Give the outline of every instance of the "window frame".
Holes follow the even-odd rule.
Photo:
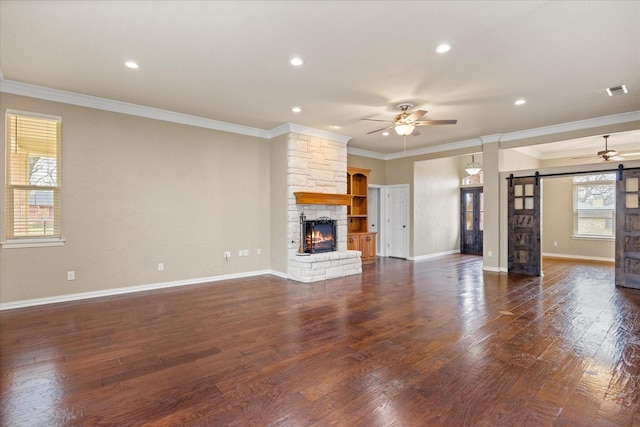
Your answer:
[[[1,228],[2,238],[0,244],[3,249],[58,246],[64,245],[65,241],[62,237],[62,176],[61,172],[62,134],[62,117],[18,110],[6,109],[4,113],[4,123],[5,127],[3,149],[3,159],[4,173],[2,185],[4,190],[4,196],[1,201],[4,214],[4,220]],[[29,184],[12,184],[10,178],[11,140],[8,134],[11,127],[9,121],[11,116],[50,120],[58,122],[56,138],[56,173],[55,185],[40,186]],[[57,223],[54,235],[39,234],[35,235],[15,236],[15,224],[12,220],[13,216],[7,214],[16,207],[8,205],[12,200],[9,196],[9,191],[15,189],[53,191],[53,205],[54,215],[58,217],[53,220]]]
[[[572,222],[572,239],[597,240],[615,240],[616,228],[616,174],[613,172],[606,172],[595,174],[582,174],[574,176],[572,181],[573,191]],[[611,213],[611,235],[579,233],[578,231],[579,211],[587,211],[590,209],[578,209],[578,188],[590,185],[606,185],[611,186],[613,193],[613,205],[612,209],[601,209]],[[593,176],[600,175],[609,176],[609,178],[580,182],[576,182],[576,178]]]

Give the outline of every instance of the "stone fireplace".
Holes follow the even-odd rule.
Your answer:
[[[287,198],[288,210],[287,229],[288,239],[287,276],[291,279],[302,282],[312,282],[362,273],[360,251],[347,251],[347,204],[349,199],[346,195],[347,150],[346,143],[333,141],[325,138],[297,133],[289,133],[287,143]],[[332,250],[311,253],[299,251],[304,245],[301,228],[301,215],[305,216],[305,221],[321,222],[329,219],[334,222],[335,235]]]

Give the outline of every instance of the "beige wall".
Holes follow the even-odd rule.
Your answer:
[[[615,256],[615,240],[573,239],[573,176],[568,177],[546,178],[542,180],[543,200],[543,217],[542,250],[544,254],[552,255],[573,256],[588,258],[605,259],[613,260]],[[555,241],[558,245],[554,246]]]
[[[0,249],[0,301],[5,302],[215,276],[268,269],[270,265],[270,161],[270,142],[261,139],[18,96],[2,93],[0,100],[3,142],[5,133],[4,114],[6,108],[62,116],[62,194],[63,212],[62,233],[66,242],[64,247]],[[66,273],[69,269],[75,271],[76,281],[66,281]],[[238,257],[239,249],[249,249],[250,256]],[[231,251],[232,258],[227,262],[224,258],[224,251]],[[164,271],[158,272],[157,263],[164,263]]]
[[[288,221],[287,212],[287,202],[288,198],[287,181],[287,135],[283,135],[270,141],[270,230],[271,252],[271,269],[284,275],[287,271],[288,243],[287,232],[287,225]]]
[[[506,171],[514,171],[526,169],[535,169],[541,167],[541,161],[536,158],[519,152],[513,149],[507,149],[499,151],[500,159],[499,166],[501,172]]]
[[[349,167],[353,167],[367,169],[371,171],[369,176],[368,185],[383,185],[386,183],[385,170],[385,160],[377,159],[353,155],[347,155],[347,163]]]
[[[459,228],[460,216],[459,209],[460,179],[459,160],[453,156],[448,158],[415,162],[414,167],[414,196],[413,201],[414,233],[413,257],[417,258],[428,255],[459,250]]]

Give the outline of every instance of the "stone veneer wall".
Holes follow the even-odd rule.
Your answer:
[[[347,149],[346,144],[312,136],[290,132],[287,145],[287,167],[288,203],[287,222],[288,244],[288,260],[287,273],[289,278],[301,282],[312,282],[362,273],[360,251],[347,251],[347,207],[328,205],[297,205],[293,192],[309,192],[346,194]],[[337,251],[303,256],[298,255],[300,240],[300,215],[303,211],[308,220],[326,217],[337,220]]]

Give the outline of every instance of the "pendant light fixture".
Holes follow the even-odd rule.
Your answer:
[[[482,169],[482,167],[480,163],[475,162],[475,159],[473,154],[471,163],[467,164],[465,168],[465,171],[470,175],[475,175],[479,173]]]

